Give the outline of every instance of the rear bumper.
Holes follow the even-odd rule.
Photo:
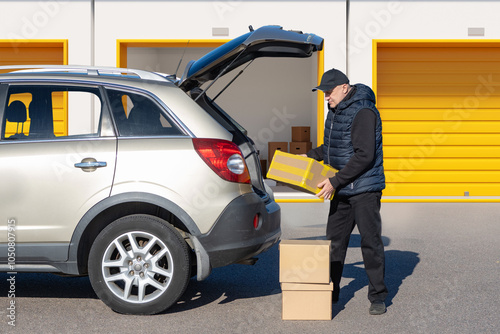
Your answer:
[[[281,235],[281,214],[279,205],[270,199],[266,204],[256,193],[248,193],[237,198],[228,205],[217,221],[212,229],[206,234],[196,237],[208,255],[211,268],[220,267],[248,259],[261,253],[273,246],[279,239]],[[255,229],[253,223],[255,214],[260,214],[260,224],[259,228]]]

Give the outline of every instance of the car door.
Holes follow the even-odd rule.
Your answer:
[[[0,146],[0,260],[5,260],[7,241],[14,241],[16,246],[16,262],[35,261],[62,261],[67,259],[68,246],[75,227],[83,215],[96,203],[109,196],[111,189],[115,166],[116,148],[116,138],[111,126],[109,113],[98,86],[25,82],[0,85],[0,102],[3,106]],[[69,118],[69,124],[64,123]]]

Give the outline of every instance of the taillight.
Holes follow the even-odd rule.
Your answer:
[[[240,183],[250,183],[250,179],[249,172],[241,152],[236,144],[229,141],[217,139],[207,139],[193,138],[194,148],[200,156],[215,173],[225,180]]]

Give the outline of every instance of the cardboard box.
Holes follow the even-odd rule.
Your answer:
[[[330,281],[330,250],[331,242],[328,240],[282,240],[279,245],[279,280],[283,283],[301,283],[328,284]]]
[[[276,150],[278,150],[284,152],[288,152],[288,142],[268,142],[268,161],[272,161],[274,155]]]
[[[303,284],[283,283],[281,284],[282,292],[282,320],[332,320],[332,299],[333,283],[331,282],[328,284]]]
[[[303,126],[301,127],[293,127],[291,128],[292,132],[292,142],[306,142],[310,141],[310,127]]]
[[[294,154],[305,154],[310,150],[312,149],[312,142],[308,142],[290,142],[289,145],[289,153]]]
[[[322,190],[316,186],[323,180],[334,176],[337,170],[327,165],[325,165],[313,159],[292,154],[277,151],[272,161],[271,161],[267,175],[268,178],[294,185],[306,190],[315,194]]]

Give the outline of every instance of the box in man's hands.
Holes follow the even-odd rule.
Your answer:
[[[319,162],[311,158],[301,156],[282,152],[277,150],[271,163],[266,177],[272,179],[297,186],[310,192],[317,194],[321,189],[316,186],[325,179],[333,177],[337,171],[337,170],[332,167]]]

